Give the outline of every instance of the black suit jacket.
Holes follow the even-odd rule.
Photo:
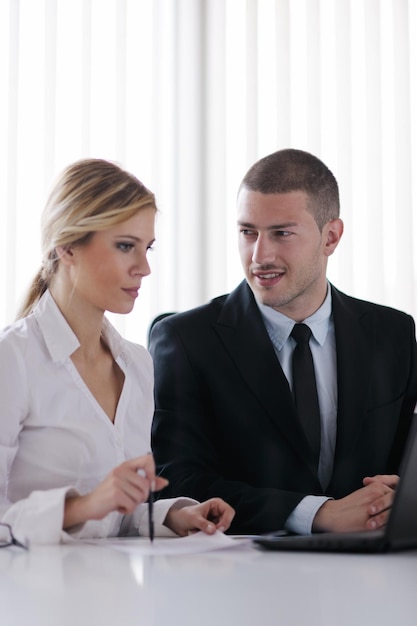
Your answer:
[[[153,327],[149,347],[154,360],[156,408],[152,432],[152,444],[158,471],[171,481],[163,496],[187,495],[202,500],[215,496],[221,496],[237,510],[231,533],[264,533],[282,528],[288,516],[306,494],[323,494],[304,433],[298,421],[289,385],[276,356],[251,290],[245,280],[231,294],[217,298],[206,305],[166,318]],[[417,396],[417,358],[414,321],[410,316],[396,310],[348,297],[332,287],[332,303],[336,337],[338,396],[337,435],[333,474],[325,494],[340,498],[361,487],[363,477],[382,473],[397,473]]]

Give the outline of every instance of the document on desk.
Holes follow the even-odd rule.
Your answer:
[[[185,537],[161,538],[156,537],[152,543],[146,537],[126,537],[95,539],[84,540],[83,543],[99,545],[108,547],[123,551],[140,555],[175,555],[200,553],[230,548],[234,548],[243,543],[250,543],[250,540],[237,541],[223,533],[217,531],[214,535],[208,535],[202,532],[198,532]]]

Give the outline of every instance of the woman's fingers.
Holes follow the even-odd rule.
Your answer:
[[[235,514],[234,509],[220,498],[213,498],[200,504],[192,505],[177,509],[173,506],[168,512],[164,524],[170,528],[179,535],[183,536],[195,531],[200,530],[208,534],[212,534],[217,530],[224,531],[228,529]]]
[[[206,507],[204,514],[207,519],[214,523],[217,529],[224,531],[228,529],[235,515],[234,509],[223,500],[220,498],[212,498],[202,505]]]
[[[169,481],[161,476],[157,476],[155,479],[153,487],[153,491],[159,491],[166,487],[169,483]]]
[[[156,482],[155,471],[155,467],[152,454],[149,454],[134,458],[121,464],[112,470],[107,479],[109,486],[113,493],[114,500],[116,505],[114,508],[123,514],[130,513],[140,504],[144,502],[148,499],[150,490]]]
[[[157,491],[164,488],[168,483],[166,479],[155,476],[155,464],[151,453],[126,461],[113,469],[101,483],[90,493],[83,496],[68,498],[66,502],[64,516],[64,528],[81,523],[90,519],[102,519],[114,510],[124,514],[131,514],[138,505],[148,500],[150,489]]]

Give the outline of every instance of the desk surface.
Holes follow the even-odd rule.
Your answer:
[[[0,549],[0,624],[6,626],[196,626],[276,626],[280,624],[287,626],[370,626],[415,626],[417,618],[417,551],[385,555],[351,555],[290,553],[267,553],[249,545],[202,554],[162,556],[140,556],[103,546],[78,545],[34,546],[27,552],[12,548]]]

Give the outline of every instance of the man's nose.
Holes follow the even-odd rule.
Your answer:
[[[260,265],[273,262],[275,258],[275,248],[273,243],[267,235],[259,234],[254,246],[252,258],[253,262]]]

